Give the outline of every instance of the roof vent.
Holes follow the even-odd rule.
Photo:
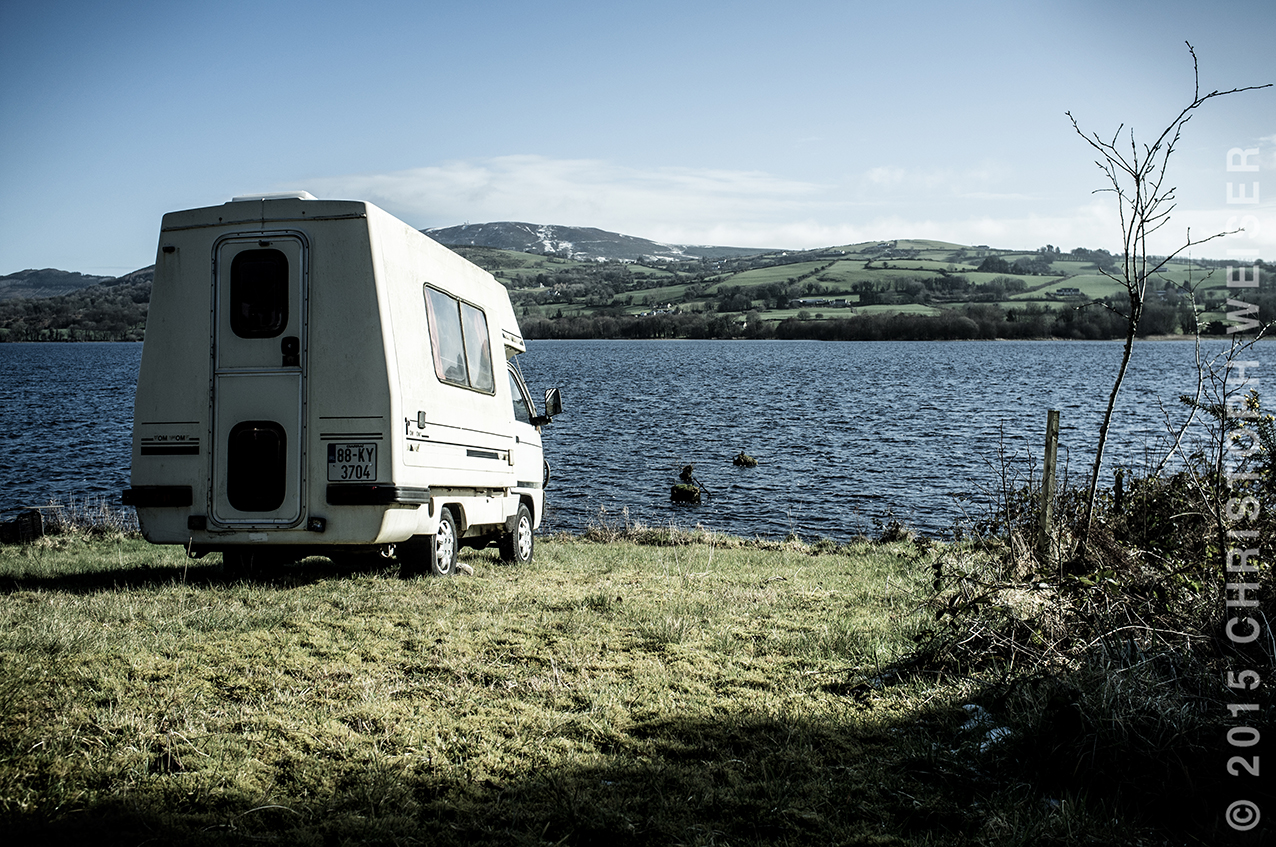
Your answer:
[[[285,199],[316,200],[317,198],[305,190],[286,192],[242,195],[233,197],[230,202],[259,201]]]

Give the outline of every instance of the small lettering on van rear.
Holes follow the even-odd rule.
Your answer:
[[[328,448],[328,482],[339,482],[373,481],[376,477],[376,453],[377,445],[373,443],[329,443]]]

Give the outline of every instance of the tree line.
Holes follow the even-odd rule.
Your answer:
[[[527,338],[800,338],[880,339],[1054,338],[1101,339],[1121,337],[1125,320],[1118,302],[1027,303],[1006,309],[1004,301],[1028,288],[1023,278],[1004,273],[980,283],[959,272],[906,273],[853,282],[848,292],[826,271],[839,258],[814,253],[750,259],[694,260],[669,265],[660,272],[620,262],[565,266],[518,278],[510,288]],[[0,300],[0,341],[135,341],[143,338],[153,271],[149,269],[56,297]],[[1197,329],[1192,303],[1183,293],[1169,288],[1149,296],[1139,330],[1146,336],[1193,332]],[[945,309],[937,314],[862,314],[826,319],[814,305],[781,322],[763,320],[766,310],[789,310],[796,298],[852,298],[857,307],[927,305]],[[752,286],[716,285],[725,275],[748,266],[797,264],[808,263],[790,277]],[[1276,320],[1276,295],[1261,290],[1246,296],[1262,325]],[[1114,260],[1106,251],[1079,249],[1051,256],[1106,267]],[[1227,310],[1217,289],[1194,304],[1199,310]],[[563,316],[564,306],[585,305],[593,314]],[[1224,322],[1200,328],[1207,335],[1226,331]],[[652,302],[654,283],[665,287],[662,302]],[[1024,272],[1040,264],[1015,262],[1007,268]],[[652,314],[632,315],[634,305],[650,307]],[[1271,266],[1261,264],[1263,277],[1270,280]],[[1001,267],[988,262],[987,256],[985,273]]]
[[[681,308],[724,313],[746,313],[752,309],[789,309],[795,300],[807,298],[852,298],[857,306],[941,305],[969,302],[999,302],[1030,289],[1024,277],[1061,275],[1051,269],[1051,261],[1070,261],[1106,271],[1114,268],[1116,260],[1108,251],[1078,248],[1066,254],[1049,245],[1036,254],[1011,261],[996,255],[984,257],[974,272],[996,276],[980,279],[952,268],[934,271],[914,270],[899,266],[900,257],[892,253],[890,260],[871,258],[863,265],[867,271],[888,271],[877,278],[848,282],[829,270],[845,257],[822,254],[797,254],[726,260],[698,260],[671,264],[658,272],[632,263],[609,262],[540,269],[535,273],[517,274],[506,279],[514,305],[525,314],[555,315],[569,307],[584,307],[594,312],[609,311],[615,314],[638,307],[657,309]],[[788,277],[750,286],[721,284],[741,270],[784,266],[801,262],[808,266]],[[1204,310],[1216,309],[1222,305],[1217,292],[1209,292],[1213,300],[1196,304]],[[955,252],[952,263],[969,265],[970,257]],[[1160,295],[1177,301],[1179,295],[1172,290]]]
[[[32,341],[140,341],[143,337],[150,297],[153,272],[148,270],[58,296],[46,298],[25,298],[0,301],[0,340],[13,342]]]
[[[824,319],[797,316],[778,321],[766,321],[758,310],[738,314],[680,311],[643,315],[573,315],[551,318],[524,314],[519,323],[527,339],[651,339],[672,338],[707,339],[917,340],[1042,339],[1106,340],[1124,337],[1127,321],[1114,298],[1073,307],[1030,304],[1008,310],[992,303],[968,303],[933,314],[878,312]],[[1146,304],[1139,329],[1140,337],[1195,333],[1198,329],[1195,314],[1187,300],[1171,302],[1159,298]],[[1261,325],[1276,320],[1276,294],[1264,294],[1249,300],[1257,305]],[[1217,321],[1198,328],[1202,335],[1220,335],[1226,333],[1226,323]]]

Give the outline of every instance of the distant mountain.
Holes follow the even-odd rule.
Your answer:
[[[30,269],[0,277],[0,300],[8,300],[26,298],[44,298],[62,295],[94,285],[106,283],[114,279],[113,277],[96,276],[47,268],[45,269]]]
[[[536,224],[521,222],[494,222],[422,230],[425,234],[446,246],[476,246],[530,253],[562,255],[577,260],[613,260],[636,261],[644,259],[670,260],[735,258],[758,255],[775,251],[767,249],[724,247],[719,246],[667,244],[594,228]]]

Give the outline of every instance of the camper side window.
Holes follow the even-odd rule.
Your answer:
[[[494,394],[495,384],[489,335],[485,315],[480,309],[426,285],[425,291],[430,337],[436,374],[444,382]]]
[[[488,330],[485,316],[481,310],[467,303],[460,303],[463,325],[467,360],[469,365],[470,384],[474,388],[487,393],[494,393],[495,383]]]

